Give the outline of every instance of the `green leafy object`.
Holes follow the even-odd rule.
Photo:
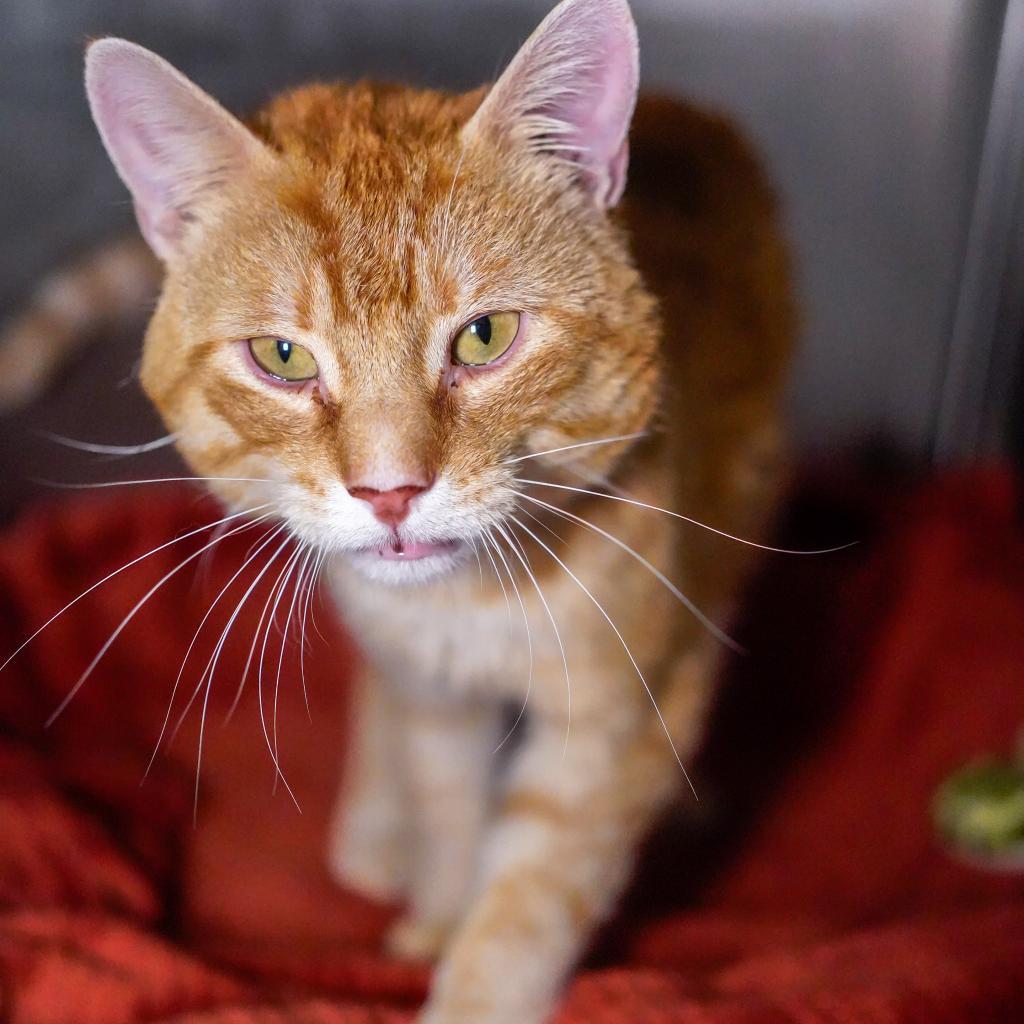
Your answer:
[[[1024,767],[992,759],[969,765],[950,776],[937,790],[933,805],[933,814],[937,829],[947,842],[961,852],[978,856],[999,856],[1011,853],[1024,853]]]

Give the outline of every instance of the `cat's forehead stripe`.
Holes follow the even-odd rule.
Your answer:
[[[312,258],[300,282],[297,308],[300,316],[299,325],[303,331],[323,333],[326,326],[337,320],[339,311],[338,306],[338,294],[322,261]]]
[[[418,202],[400,194],[390,196],[391,208],[386,214],[370,216],[377,203],[368,203],[369,211],[359,208],[343,197],[319,196],[311,199],[307,193],[330,185],[308,184],[305,199],[286,194],[283,201],[305,229],[295,233],[310,240],[299,258],[305,265],[294,283],[296,320],[300,329],[313,331],[359,319],[370,320],[383,311],[398,309],[411,310],[423,302],[428,289],[450,300],[450,288],[430,288],[443,282],[443,275],[431,271],[438,266],[429,236],[431,232],[420,214],[408,210]]]
[[[452,139],[480,104],[485,88],[459,96],[428,90],[410,90],[376,83],[360,82],[350,85],[313,85],[290,91],[275,98],[257,118],[253,128],[272,145],[287,154],[299,154],[308,161],[329,166],[348,161],[354,175],[373,160],[392,154],[406,158],[419,148]],[[358,153],[363,159],[353,163],[352,157]],[[399,166],[399,161],[391,160],[392,166]]]

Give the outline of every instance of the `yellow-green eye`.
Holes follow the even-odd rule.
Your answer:
[[[309,351],[296,343],[272,336],[264,336],[251,339],[248,344],[251,355],[258,366],[271,376],[286,382],[300,382],[316,378],[318,374],[317,364]]]
[[[453,356],[456,362],[472,366],[481,366],[494,361],[506,352],[512,344],[518,332],[520,319],[519,313],[502,312],[481,316],[464,327],[456,337],[453,346]]]

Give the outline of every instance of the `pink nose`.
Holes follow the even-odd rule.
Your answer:
[[[408,516],[410,503],[414,497],[427,490],[428,486],[406,484],[385,491],[363,486],[351,486],[347,488],[351,496],[369,503],[376,517],[391,528],[395,528]]]

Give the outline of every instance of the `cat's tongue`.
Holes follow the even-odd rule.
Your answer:
[[[455,542],[403,542],[397,540],[382,548],[378,549],[378,553],[381,558],[387,560],[416,560],[449,551],[455,546]]]

